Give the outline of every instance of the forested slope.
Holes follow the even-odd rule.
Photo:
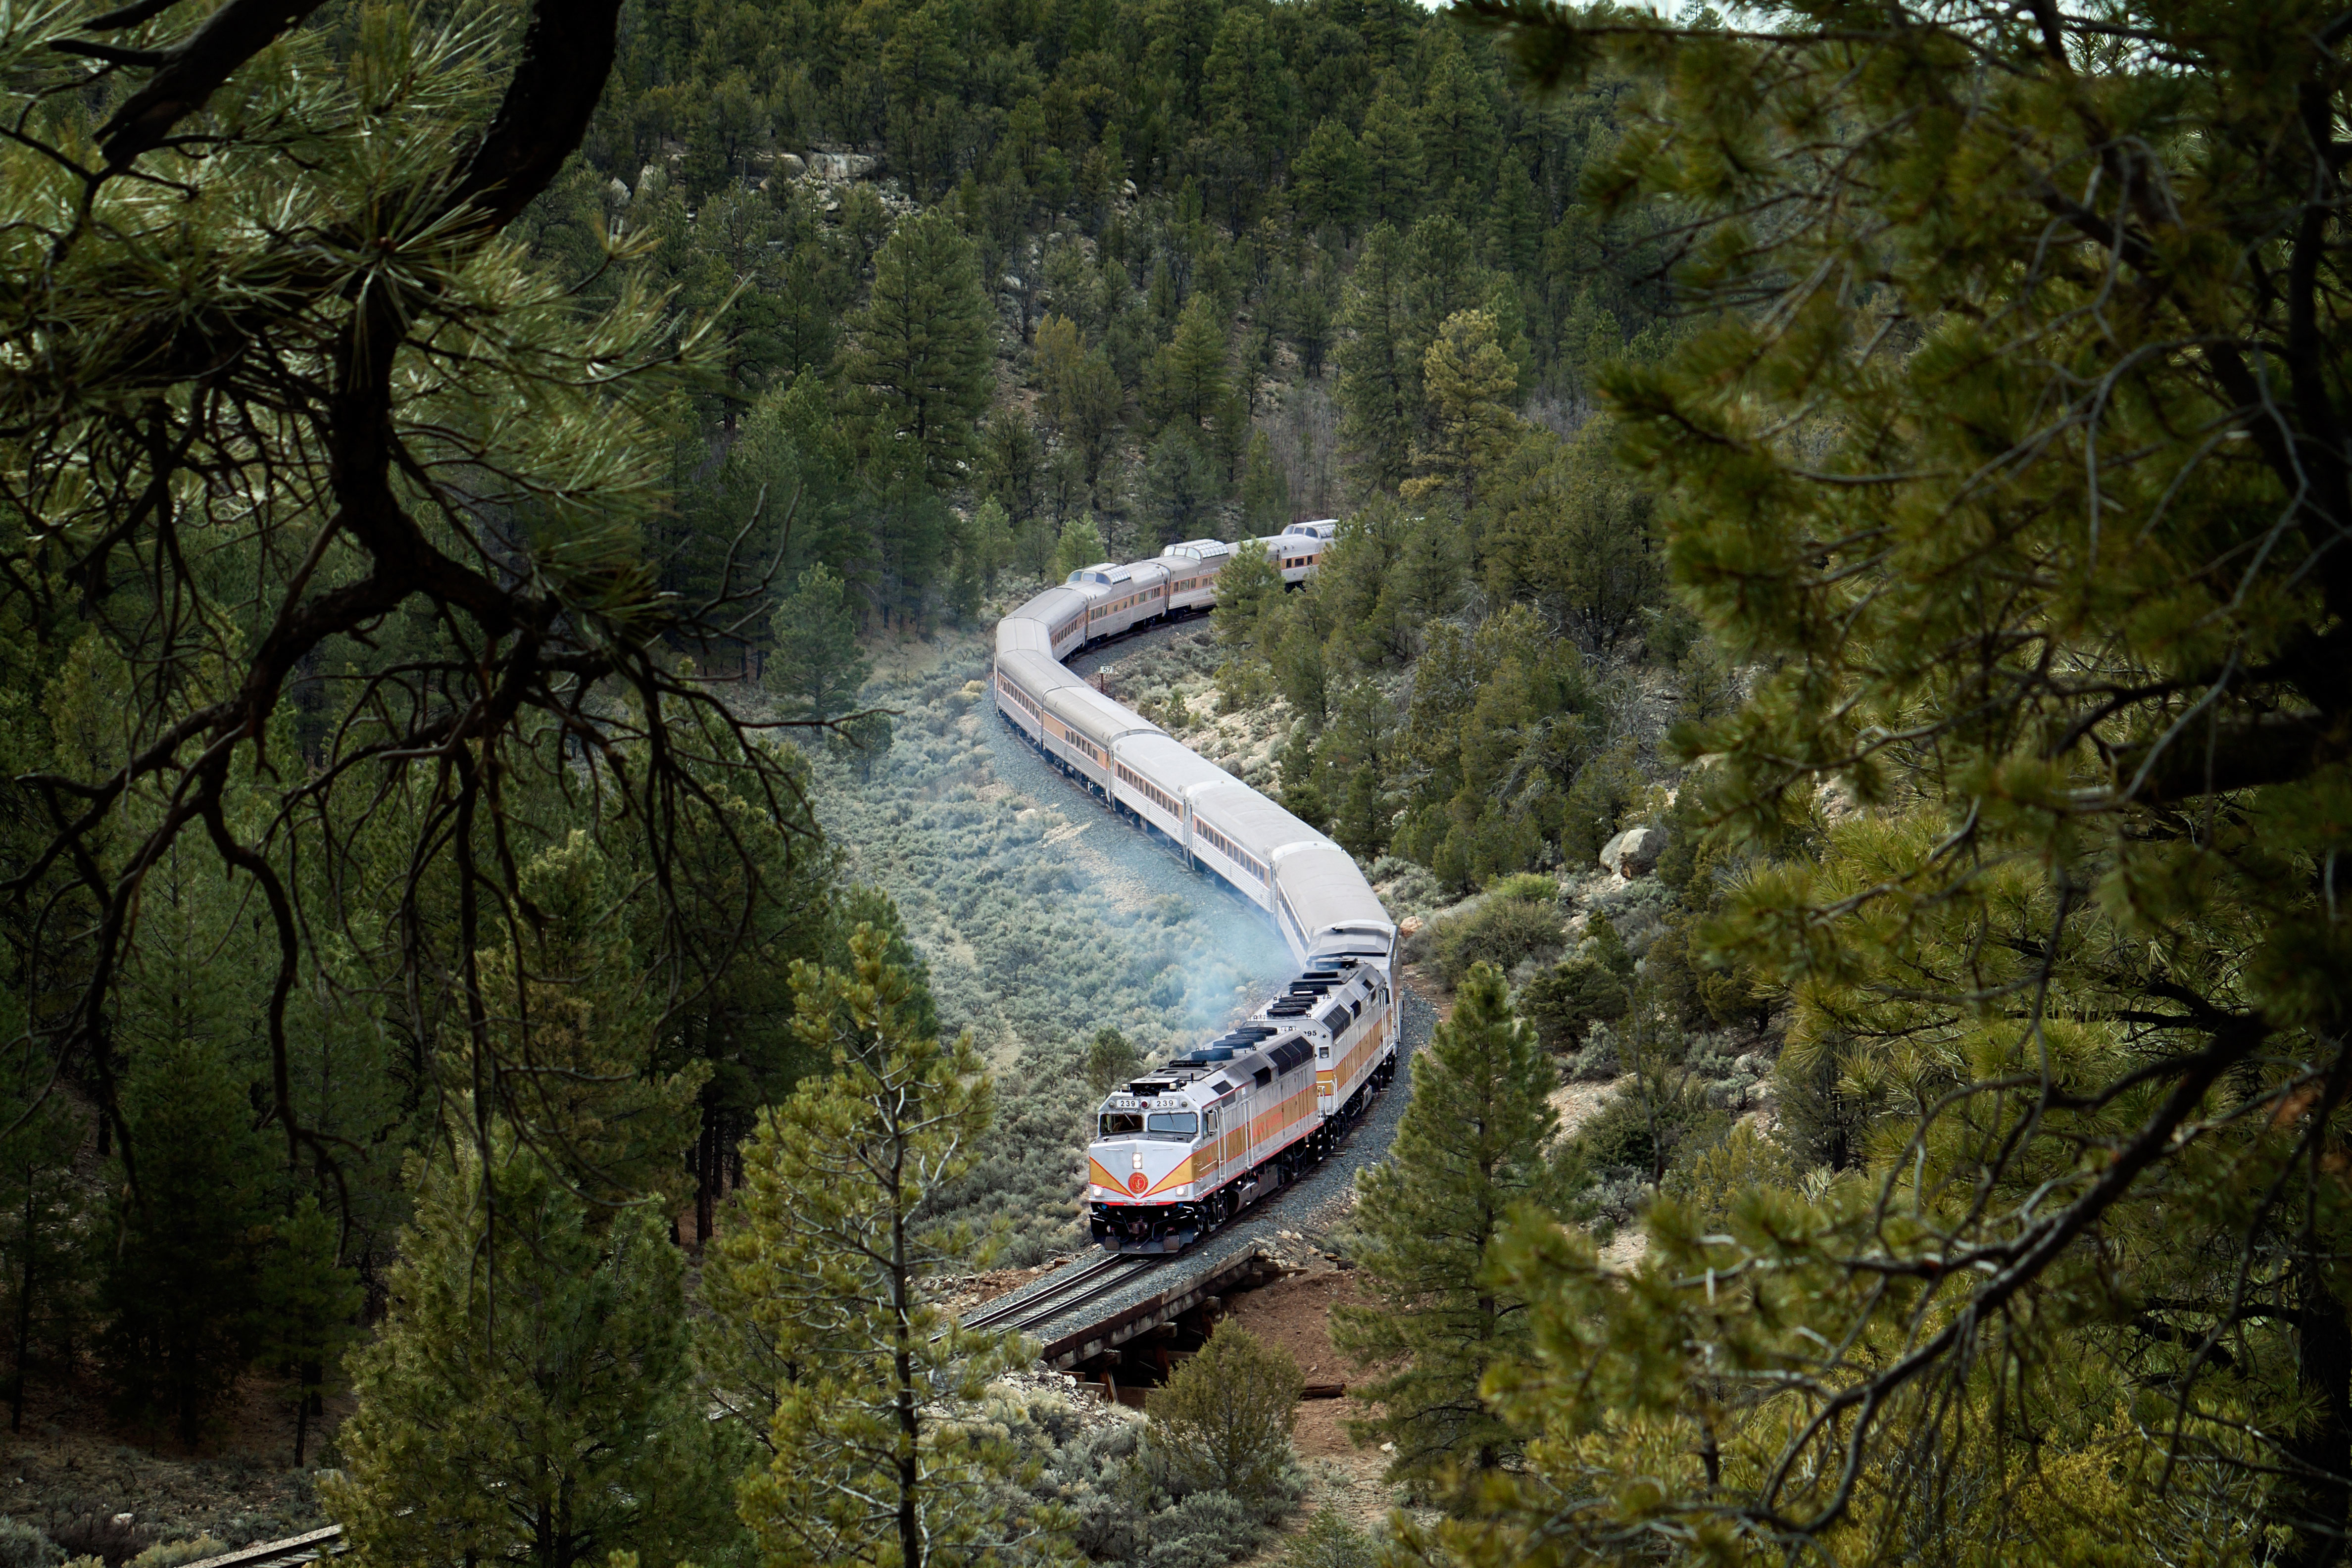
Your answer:
[[[1139,1429],[1022,1380],[1023,1345],[948,1321],[938,1285],[976,1268],[991,1220],[1034,1257],[1075,1212],[1075,1116],[1132,1058],[1214,1011],[1229,980],[1202,924],[1035,866],[1050,829],[1000,792],[974,676],[989,613],[1084,562],[1325,513],[1344,521],[1311,588],[1238,556],[1210,625],[1121,663],[1122,696],[1330,829],[1415,928],[1406,957],[1453,1001],[1346,1238],[1360,1305],[1334,1324],[1407,1520],[1386,1546],[1407,1562],[2340,1563],[2352,1513],[2345,847],[2352,627],[2343,224],[2347,27],[2316,4],[1750,8],[1739,19],[1471,0],[1454,16],[1356,3],[372,5],[231,0],[0,11],[0,1301],[12,1442],[54,1442],[0,1553],[47,1568],[69,1546],[119,1564],[152,1543],[83,1460],[119,1437],[179,1455],[231,1446],[238,1414],[317,1480],[363,1564],[1113,1561],[1208,1568],[1251,1551],[1297,1494],[1286,1430],[1299,1369],[1221,1330]],[[313,1506],[299,1479],[176,1514],[245,1534]],[[1115,973],[1036,984],[1088,925]],[[1293,1561],[1363,1562],[1372,1543],[1319,1526]]]
[[[287,1396],[306,1459],[342,1359],[427,1277],[397,1269],[502,1244],[462,1217],[514,1182],[536,1238],[636,1302],[614,1331],[651,1334],[672,1283],[632,1272],[607,1205],[653,1202],[691,1246],[709,1235],[758,1113],[828,1058],[796,1020],[793,960],[850,967],[852,932],[901,922],[820,831],[809,790],[954,810],[953,785],[859,708],[866,639],[979,626],[986,602],[1083,559],[1360,510],[1331,592],[1269,610],[1223,662],[1231,698],[1295,737],[1281,787],[1311,812],[1318,777],[1369,859],[1398,836],[1454,889],[1589,848],[1548,805],[1531,837],[1483,849],[1473,780],[1373,767],[1342,717],[1352,691],[1398,691],[1433,626],[1471,633],[1516,602],[1536,608],[1552,661],[1624,656],[1662,601],[1642,509],[1626,494],[1585,520],[1614,563],[1586,580],[1538,499],[1594,465],[1591,367],[1666,345],[1645,252],[1580,202],[1580,170],[1612,142],[1620,83],[1538,106],[1511,87],[1491,47],[1416,6],[1096,7],[1084,10],[622,6],[614,64],[570,160],[468,177],[505,69],[564,71],[498,30],[434,34],[332,8],[258,64],[333,156],[235,163],[174,235],[199,317],[267,325],[226,361],[166,364],[182,402],[42,400],[34,388],[127,374],[110,350],[155,329],[138,260],[25,164],[26,226],[90,268],[51,279],[85,325],[68,351],[19,321],[24,350],[58,376],[15,383],[34,440],[8,516],[26,557],[80,541],[10,591],[8,750],[20,786],[6,854],[17,893],[10,994],[23,1022],[2,1237],[16,1398],[200,1448],[244,1401]],[[410,179],[495,206],[513,247],[458,227],[385,320],[295,310],[232,266],[294,189],[320,213],[361,213]],[[1148,931],[1109,998],[1004,1009],[1007,1060],[1059,1084],[1016,1189],[1033,1246],[1062,1223],[1069,1068],[1105,1022],[1158,1045],[1138,1006],[1217,1010]],[[202,555],[124,556],[157,495],[184,483]],[[269,285],[356,299],[342,228],[332,246]],[[102,69],[57,123],[85,139],[126,99]],[[1384,606],[1351,642],[1315,619],[1344,592]],[[830,723],[814,766],[746,725]],[[252,719],[227,724],[212,686],[250,664]],[[889,823],[845,805],[866,857],[887,854]],[[983,989],[1011,996],[1031,975],[998,953]],[[1549,800],[1605,747],[1551,760]],[[406,354],[445,371],[411,384],[378,369]],[[174,748],[226,723],[201,768]],[[393,516],[394,545],[343,523]],[[28,64],[17,91],[61,90]]]

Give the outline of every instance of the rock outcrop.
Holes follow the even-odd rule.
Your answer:
[[[1654,869],[1666,845],[1667,836],[1664,828],[1645,826],[1627,829],[1614,836],[1601,849],[1599,856],[1599,865],[1628,880],[1648,874]]]

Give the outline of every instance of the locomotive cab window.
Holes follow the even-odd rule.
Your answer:
[[[1145,1136],[1156,1139],[1191,1141],[1198,1133],[1198,1116],[1192,1112],[1155,1112],[1148,1114]]]
[[[1144,1131],[1144,1117],[1138,1112],[1107,1112],[1100,1117],[1100,1137],[1106,1140],[1137,1135]]]

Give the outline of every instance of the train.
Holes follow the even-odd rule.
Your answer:
[[[1252,541],[1191,540],[1167,546],[1156,559],[1082,566],[1000,620],[990,689],[997,714],[1055,767],[1135,826],[1165,841],[1190,867],[1216,879],[1272,921],[1298,971],[1284,990],[1232,1029],[1136,1076],[1101,1102],[1087,1151],[1088,1226],[1095,1243],[1123,1253],[1178,1253],[1304,1173],[1328,1153],[1395,1075],[1400,1015],[1393,981],[1397,929],[1350,855],[1316,829],[1067,670],[1061,661],[1087,646],[1153,624],[1213,608],[1219,574],[1246,543],[1261,547],[1287,586],[1307,581],[1336,536],[1337,522],[1318,519]]]

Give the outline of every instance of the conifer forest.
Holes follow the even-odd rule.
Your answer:
[[[2327,1568],[2352,1561],[2352,12],[2333,0],[0,0],[0,1568],[184,1568],[301,1534],[361,1568],[1223,1568],[1643,1565]],[[1261,1200],[1253,1264],[1146,1334],[1056,1362],[991,1303],[1107,1250],[1087,1153],[1106,1095],[1249,1016],[1298,973],[1267,916],[1049,766],[997,708],[997,623],[1077,571],[1235,541],[1207,612],[1056,659],[1346,852],[1395,925],[1400,1070],[1317,1181]],[[1335,522],[1304,582],[1252,541]]]

